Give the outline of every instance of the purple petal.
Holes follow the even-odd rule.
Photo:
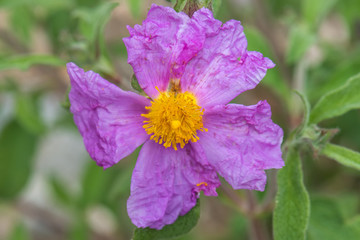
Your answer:
[[[265,76],[267,69],[274,67],[272,61],[264,57],[259,52],[250,52],[246,51],[247,43],[240,21],[230,20],[221,27],[217,34],[207,37],[202,50],[189,62],[181,79],[181,86],[183,91],[189,91],[194,93],[197,97],[199,105],[203,107],[213,106],[219,104],[226,104],[242,92],[254,88],[261,80]]]
[[[150,97],[155,98],[159,94],[155,87],[158,87],[160,91],[167,91],[170,79],[179,79],[183,73],[186,65],[202,48],[205,40],[205,35],[218,30],[222,22],[213,19],[211,11],[204,9],[200,10],[194,14],[192,20],[184,13],[176,13],[172,8],[159,6],[153,4],[148,14],[147,18],[142,25],[136,25],[133,29],[129,26],[130,37],[123,39],[128,51],[128,61],[133,68],[136,76],[141,87]]]
[[[218,34],[219,31],[222,24],[222,22],[214,18],[212,13],[209,9],[205,8],[202,8],[194,13],[191,20],[192,20],[192,24],[197,25],[200,30],[200,31],[205,33],[206,37],[209,37]]]
[[[67,68],[71,83],[71,89],[69,96],[71,107],[70,109],[74,116],[74,121],[83,137],[85,146],[91,157],[101,166],[105,168],[110,167],[132,152],[146,140],[148,136],[142,126],[145,119],[139,115],[146,112],[145,107],[150,105],[150,101],[144,97],[131,92],[124,91],[104,79],[98,74],[91,71],[86,72],[73,63],[68,63]]]
[[[209,165],[204,157],[204,153],[195,151],[189,143],[184,149],[175,150],[171,148],[165,148],[161,145],[153,141],[149,140],[144,145],[141,150],[132,176],[131,187],[131,195],[128,201],[128,213],[134,224],[138,227],[144,228],[148,227],[157,229],[161,229],[164,225],[171,224],[180,216],[186,214],[191,208],[195,206],[200,190],[203,190],[205,195],[211,195],[216,196],[216,189],[220,184],[216,173],[213,168]]]
[[[208,128],[208,132],[199,132],[198,136],[200,139],[196,144],[201,145],[205,152],[209,163],[232,185],[234,189],[251,189],[263,191],[266,183],[266,178],[265,169],[276,168],[281,168],[284,164],[281,155],[281,145],[283,134],[282,129],[272,122],[270,106],[266,101],[261,101],[256,105],[250,106],[246,106],[235,104],[230,104],[226,106],[221,105],[215,106],[205,111],[204,120],[204,127]]]

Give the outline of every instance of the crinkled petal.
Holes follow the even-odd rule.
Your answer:
[[[178,217],[187,213],[191,208],[195,206],[199,191],[203,190],[205,195],[211,195],[216,196],[216,189],[220,184],[216,173],[213,168],[207,161],[203,152],[194,150],[190,144],[176,151],[172,148],[165,148],[161,145],[149,139],[141,149],[132,177],[131,186],[131,194],[128,203],[128,213],[133,223],[138,227],[144,228],[147,227],[160,229],[165,225],[173,223]]]
[[[254,88],[262,79],[265,76],[267,69],[274,67],[272,61],[264,57],[259,52],[250,52],[246,50],[247,46],[247,42],[240,21],[230,20],[221,27],[217,34],[207,37],[202,50],[189,62],[181,79],[181,86],[183,91],[189,91],[194,93],[198,100],[199,106],[206,107],[222,104],[226,104],[242,92]]]
[[[249,106],[245,106],[236,104],[222,105],[215,106],[205,111],[204,120],[204,126],[208,128],[208,132],[199,132],[198,135],[200,139],[197,144],[201,145],[205,152],[209,163],[231,184],[234,189],[250,189],[263,191],[266,183],[266,178],[265,169],[276,168],[281,168],[284,164],[281,155],[281,146],[283,135],[282,129],[271,121],[271,110],[269,104],[265,101],[260,101],[257,105]]]
[[[198,26],[201,33],[204,32],[206,37],[214,36],[215,35],[220,31],[220,28],[222,24],[222,22],[218,20],[213,17],[213,14],[209,9],[205,8],[201,8],[200,10],[196,11],[193,15],[191,19],[192,20],[192,24],[194,24]],[[199,31],[198,34],[200,33]]]
[[[202,48],[205,40],[205,35],[220,28],[221,22],[213,19],[211,11],[203,9],[194,14],[192,20],[184,13],[176,13],[172,8],[159,6],[153,4],[148,14],[147,18],[142,25],[135,25],[135,28],[128,27],[131,36],[123,39],[128,51],[128,61],[133,68],[136,76],[141,87],[150,97],[155,98],[159,94],[156,87],[161,91],[166,91],[171,79],[180,79],[186,65]]]
[[[109,167],[121,160],[132,152],[146,140],[148,136],[142,126],[145,119],[139,115],[146,112],[145,107],[150,105],[150,101],[144,97],[131,92],[126,92],[104,79],[98,74],[91,71],[86,72],[73,63],[68,63],[67,68],[71,83],[71,89],[69,96],[71,107],[70,109],[74,116],[74,121],[83,137],[85,146],[91,157],[101,166],[105,168]]]

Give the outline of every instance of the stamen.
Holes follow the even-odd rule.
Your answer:
[[[201,182],[195,185],[198,186],[198,187],[202,185],[204,185],[206,187],[209,185],[205,182]]]
[[[145,107],[150,112],[140,115],[146,118],[143,126],[147,133],[152,136],[149,138],[162,145],[166,148],[172,146],[176,151],[178,143],[182,149],[189,141],[196,142],[199,138],[197,135],[197,130],[203,131],[207,131],[207,129],[203,127],[202,116],[204,112],[204,109],[197,105],[194,95],[188,92],[180,93],[171,91],[169,92],[160,92],[158,88],[157,89],[160,93],[158,98],[152,101],[151,106]]]

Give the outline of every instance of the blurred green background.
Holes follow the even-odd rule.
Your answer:
[[[127,215],[126,202],[129,195],[130,178],[138,150],[115,166],[104,171],[91,160],[84,148],[81,136],[73,122],[66,96],[69,82],[65,67],[66,62],[73,61],[83,68],[101,73],[105,78],[126,90],[131,90],[130,79],[133,71],[127,63],[127,54],[122,38],[128,36],[127,25],[141,24],[151,4],[173,6],[169,1],[122,0],[118,1],[91,0],[0,0],[0,239],[19,240],[35,239],[39,240],[130,239],[134,229]],[[217,18],[224,22],[231,19],[241,20],[248,42],[248,49],[260,51],[278,65],[271,69],[258,87],[237,97],[234,102],[249,105],[266,98],[272,107],[274,121],[284,129],[286,135],[301,122],[302,113],[300,100],[289,89],[295,89],[306,94],[313,106],[326,93],[342,85],[347,79],[360,71],[360,0],[223,0],[215,2],[214,9]],[[307,150],[303,157],[304,178],[311,197],[311,215],[307,239],[360,239],[360,221],[351,222],[354,216],[360,212],[359,192],[360,188],[360,175],[358,171],[344,167],[331,160],[316,157],[316,151]],[[210,240],[223,239],[250,239],[248,220],[230,200],[224,189],[219,189],[219,198],[201,197],[201,217],[197,226],[182,239]],[[352,110],[344,115],[321,123],[323,127],[341,129],[332,142],[360,151],[360,110]],[[270,208],[258,217],[264,220],[266,229],[271,233],[271,203]],[[269,185],[274,185],[274,171],[269,171]],[[244,194],[243,190],[231,193],[241,198]],[[265,193],[256,193],[257,199],[262,199]],[[270,234],[263,239],[271,239]]]

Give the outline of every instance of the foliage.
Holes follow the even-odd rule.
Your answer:
[[[158,231],[153,229],[147,228],[144,229],[140,228],[136,228],[134,235],[133,240],[142,240],[171,239],[176,238],[180,236],[189,232],[196,224],[199,218],[200,212],[200,205],[199,200],[195,206],[185,215],[178,218],[173,224],[165,226],[164,228]]]
[[[305,239],[309,219],[310,207],[309,195],[304,185],[303,180],[301,162],[297,148],[292,147],[292,148],[288,150],[287,157],[285,162],[286,166],[279,171],[278,176],[278,192],[276,198],[276,206],[274,210],[273,225],[274,223],[274,235],[275,239],[280,239],[296,240]]]

